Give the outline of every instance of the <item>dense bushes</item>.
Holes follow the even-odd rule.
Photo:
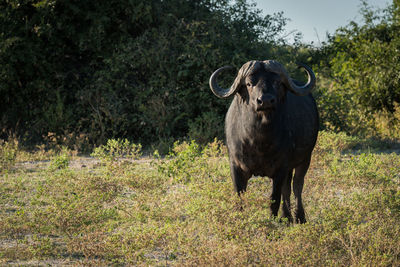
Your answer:
[[[105,141],[108,137],[125,137],[145,143],[184,136],[200,129],[194,122],[221,132],[221,126],[226,103],[215,98],[210,94],[207,83],[210,73],[216,68],[224,64],[239,66],[250,58],[267,58],[271,56],[269,48],[286,22],[280,14],[262,17],[260,11],[245,1],[237,1],[229,6],[227,0],[209,1],[187,1],[183,0],[155,1],[132,0],[128,1],[72,1],[54,0],[14,1],[0,3],[0,94],[1,132],[15,132],[26,141],[33,143],[54,137],[57,142],[78,144],[84,146]],[[208,119],[214,122],[208,125]],[[210,129],[202,129],[205,133]]]
[[[372,9],[364,2],[361,11],[364,19],[363,24],[351,23],[347,26],[337,30],[330,40],[329,44],[318,51],[321,61],[319,61],[322,84],[320,101],[322,118],[326,128],[344,131],[354,134],[376,135],[387,138],[399,138],[400,120],[400,111],[399,107],[400,99],[400,62],[399,58],[400,40],[398,33],[400,29],[400,5],[398,1],[394,1],[392,5],[381,11]]]
[[[387,138],[400,138],[400,95],[399,60],[400,39],[397,34],[399,29],[399,5],[397,1],[380,13],[365,5],[362,10],[364,17],[363,24],[352,23],[338,30],[323,47],[316,48],[298,42],[288,46],[281,36],[286,21],[280,13],[263,17],[255,5],[243,0],[209,0],[193,1],[179,0],[157,1],[129,0],[96,1],[34,0],[12,0],[0,2],[0,132],[0,138],[5,139],[11,134],[16,135],[23,145],[49,142],[72,146],[76,149],[91,149],[94,145],[103,144],[109,138],[125,138],[145,144],[158,143],[165,150],[176,138],[187,137],[206,143],[216,137],[223,138],[223,119],[229,102],[215,98],[208,89],[208,76],[218,67],[229,64],[238,68],[247,60],[274,58],[284,63],[295,78],[303,77],[302,73],[296,70],[296,61],[312,64],[317,74],[318,86],[314,93],[320,108],[321,128],[346,132],[351,134],[374,135]],[[233,72],[220,82],[225,86],[229,86],[234,76]]]

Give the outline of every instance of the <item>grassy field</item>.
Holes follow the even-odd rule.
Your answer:
[[[290,224],[270,216],[268,207],[271,182],[268,178],[253,177],[242,201],[235,195],[230,178],[226,148],[218,140],[201,149],[196,143],[177,143],[168,157],[142,156],[140,147],[125,141],[110,140],[108,144],[95,150],[92,157],[81,157],[66,149],[57,152],[40,150],[29,153],[18,149],[16,144],[1,143],[0,214],[0,265],[119,265],[166,266],[179,265],[213,265],[316,266],[400,266],[400,157],[398,147],[385,143],[359,139],[341,134],[321,132],[306,179],[303,196],[307,221],[304,225]]]

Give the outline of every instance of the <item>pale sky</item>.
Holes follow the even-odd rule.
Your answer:
[[[303,35],[303,42],[308,43],[313,41],[315,45],[319,45],[319,41],[321,42],[326,41],[326,32],[334,33],[337,28],[348,25],[350,21],[360,22],[362,18],[359,12],[361,1],[359,0],[255,0],[257,7],[263,10],[265,14],[272,14],[282,11],[284,12],[283,16],[290,19],[285,28],[287,34],[294,30],[300,31]],[[383,8],[392,2],[388,0],[366,0],[371,7]],[[289,42],[293,38],[288,38]]]

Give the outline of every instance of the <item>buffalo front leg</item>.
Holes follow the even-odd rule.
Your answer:
[[[291,188],[291,184],[293,175],[293,170],[290,170],[287,175],[285,181],[283,182],[282,189],[283,207],[282,205],[283,217],[284,217],[288,219],[289,223],[292,223],[293,219],[292,219],[290,203]]]
[[[271,198],[271,207],[270,205],[272,215],[276,217],[280,206],[282,189],[283,184],[286,182],[288,172],[285,168],[285,170],[281,170],[274,175],[273,178],[273,186],[271,195],[270,200]]]
[[[239,196],[246,191],[248,181],[251,175],[247,172],[243,171],[240,167],[235,164],[231,162],[230,167],[231,171],[231,175],[235,191],[237,192]]]
[[[310,164],[311,157],[304,162],[304,163],[299,166],[295,168],[295,174],[293,180],[293,189],[296,201],[296,208],[295,215],[297,224],[298,223],[304,223],[306,222],[304,209],[303,207],[302,200],[302,193],[304,182],[304,178],[306,174]]]

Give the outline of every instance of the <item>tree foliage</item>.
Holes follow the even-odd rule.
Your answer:
[[[400,38],[399,34],[400,28],[400,1],[394,1],[393,4],[383,10],[374,10],[364,0],[361,10],[363,17],[363,23],[352,22],[345,27],[339,28],[331,38],[328,44],[320,52],[321,59],[320,66],[326,66],[322,72],[331,82],[325,84],[324,96],[321,100],[323,117],[327,127],[354,133],[369,133],[378,131],[383,118],[390,121],[385,127],[395,127],[395,123],[400,123],[396,118],[400,112],[397,107],[400,102]],[[381,117],[385,113],[386,118]]]
[[[97,1],[81,0],[6,0],[0,2],[0,108],[0,137],[5,138],[10,135],[17,135],[25,145],[46,141],[77,145],[77,149],[88,148],[104,143],[109,138],[125,138],[145,144],[158,143],[169,144],[172,140],[186,136],[204,143],[223,135],[223,120],[229,101],[216,99],[208,89],[208,80],[211,73],[220,66],[233,64],[237,69],[245,62],[252,59],[276,59],[285,64],[296,79],[303,79],[304,74],[295,69],[298,61],[310,64],[317,73],[318,87],[314,93],[320,108],[322,127],[354,134],[376,134],[386,137],[400,138],[400,62],[399,58],[400,42],[400,2],[396,0],[384,10],[374,10],[364,2],[361,10],[364,20],[360,23],[353,22],[337,30],[325,45],[318,47],[302,44],[297,37],[295,44],[288,45],[282,36],[286,21],[282,13],[264,16],[251,0],[162,0]],[[233,72],[219,82],[224,86],[230,86],[235,73]]]
[[[204,0],[198,1],[176,0],[161,1],[153,0],[106,1],[72,0],[6,0],[0,4],[0,110],[1,129],[4,133],[15,132],[29,142],[36,142],[51,135],[62,141],[81,139],[84,144],[98,144],[111,137],[128,137],[136,141],[147,142],[165,138],[185,136],[190,131],[189,127],[195,122],[206,125],[212,129],[221,128],[226,103],[213,97],[208,88],[208,77],[216,68],[226,64],[237,66],[252,58],[267,58],[271,56],[271,49],[278,35],[282,31],[286,21],[280,13],[263,17],[255,5],[244,0]],[[214,126],[203,120],[209,120],[211,115]]]

